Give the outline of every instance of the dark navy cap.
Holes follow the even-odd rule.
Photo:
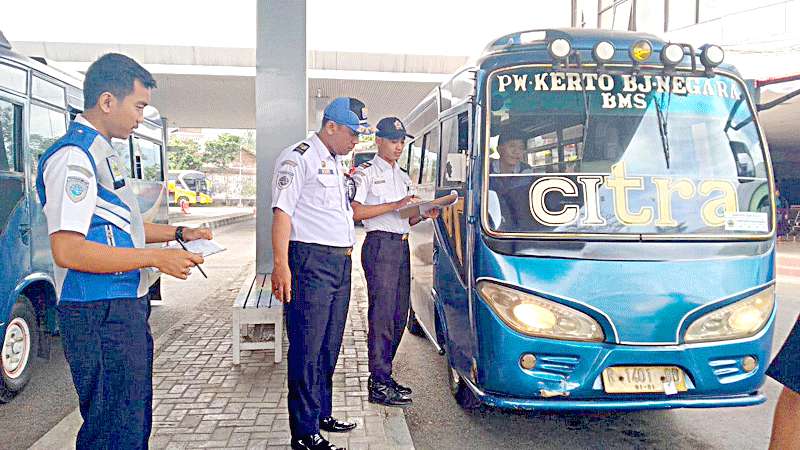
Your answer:
[[[357,99],[348,97],[338,97],[331,102],[324,110],[323,117],[336,123],[348,127],[357,133],[364,134],[369,134],[369,125],[367,121],[367,110],[363,102]]]
[[[382,119],[378,122],[376,136],[378,137],[390,139],[394,140],[399,139],[403,139],[406,137],[413,139],[414,137],[408,134],[402,122],[397,117],[387,117]]]

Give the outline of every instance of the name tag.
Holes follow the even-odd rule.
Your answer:
[[[122,166],[117,155],[112,155],[106,158],[107,164],[113,180],[114,189],[119,189],[125,186],[125,176],[123,171]]]
[[[334,174],[334,170],[332,169],[327,169],[321,168],[318,170],[318,174],[323,175],[330,175]]]
[[[386,180],[382,179],[378,180],[376,180],[372,183],[375,184],[382,184],[386,183]]]

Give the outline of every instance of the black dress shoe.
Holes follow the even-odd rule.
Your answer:
[[[397,391],[392,384],[379,382],[370,377],[368,383],[368,401],[374,403],[390,406],[402,406],[411,404],[413,399]]]
[[[347,432],[357,427],[357,424],[355,423],[344,421],[340,421],[336,419],[331,416],[320,420],[320,429],[324,431],[338,433]]]
[[[412,394],[413,392],[411,388],[402,385],[397,382],[394,378],[390,378],[391,383],[394,388],[401,394],[408,396]]]
[[[308,435],[298,439],[291,439],[291,448],[294,450],[339,450],[340,448],[334,445],[325,439],[319,434]],[[340,450],[347,450],[343,448]]]

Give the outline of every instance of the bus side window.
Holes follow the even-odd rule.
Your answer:
[[[420,184],[433,186],[436,181],[438,170],[438,159],[440,147],[440,134],[438,122],[436,127],[425,134],[424,147],[424,154],[422,175]]]
[[[151,141],[134,136],[133,138],[136,173],[136,177],[145,181],[156,182],[160,182],[164,180],[163,176],[161,156],[161,146]]]
[[[418,184],[421,170],[422,154],[422,145],[423,137],[421,136],[415,139],[410,145],[410,152],[408,170],[408,174],[413,184]]]
[[[444,188],[451,187],[459,189],[464,187],[466,179],[467,167],[468,133],[468,112],[463,112],[457,116],[446,119],[442,124],[442,163],[440,173],[440,186]]]
[[[31,158],[32,175],[31,179],[35,181],[37,174],[37,166],[39,157],[58,139],[66,133],[67,127],[66,112],[43,107],[32,103],[30,108],[29,143]]]
[[[23,170],[20,147],[21,135],[21,125],[22,107],[0,99],[0,171],[17,172],[22,172]]]

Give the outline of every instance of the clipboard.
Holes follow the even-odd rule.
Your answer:
[[[401,218],[406,219],[411,217],[420,216],[433,209],[440,209],[454,204],[458,199],[458,193],[453,190],[448,194],[430,201],[417,202],[408,204],[404,207],[397,210],[399,213]]]

